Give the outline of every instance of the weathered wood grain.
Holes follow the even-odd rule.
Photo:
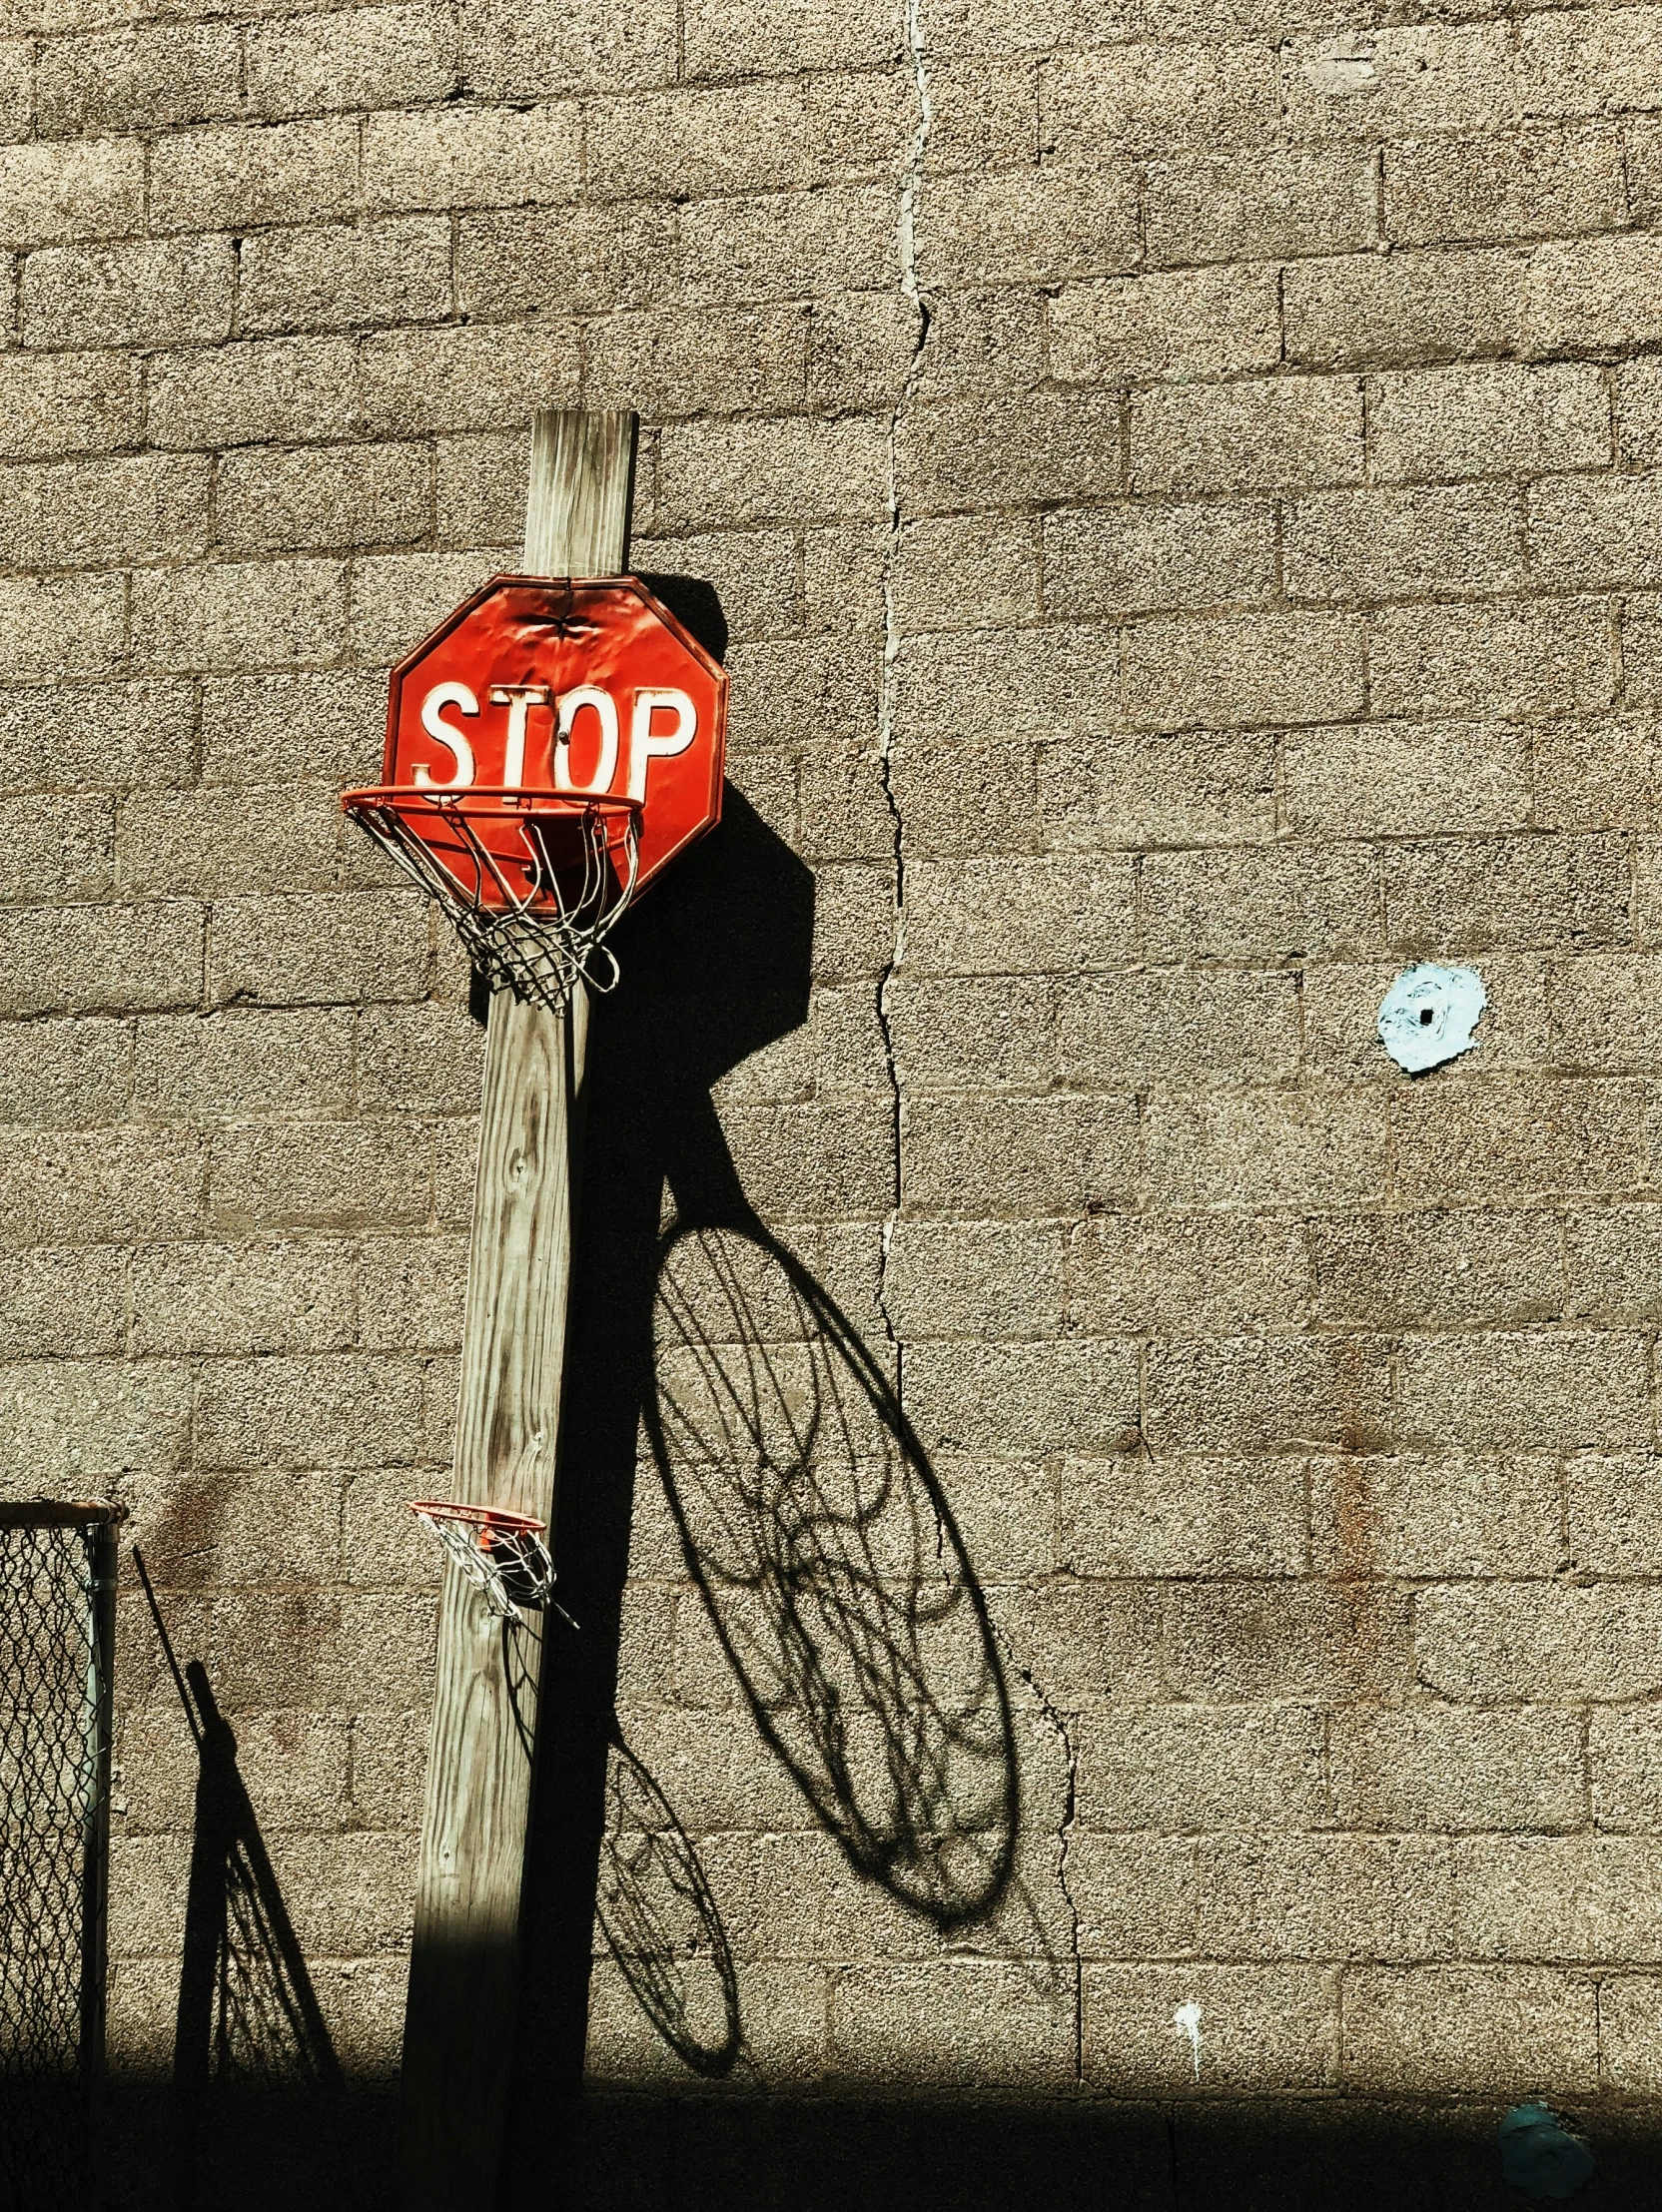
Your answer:
[[[403,2069],[403,2193],[408,2212],[441,2212],[491,2199],[500,2162],[516,2015],[521,1884],[534,1769],[542,1626],[540,1615],[506,1629],[452,1567],[441,1601]],[[497,990],[489,1011],[452,1495],[553,1521],[587,1015],[582,991],[558,1015]],[[525,552],[526,573],[616,574],[625,560],[635,417],[560,409],[533,418]]]

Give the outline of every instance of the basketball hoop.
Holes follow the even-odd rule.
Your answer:
[[[624,797],[532,789],[450,789],[389,784],[345,793],[342,807],[443,911],[473,960],[494,982],[557,1011],[581,981],[600,993],[614,988],[620,971],[605,938],[631,902],[638,881],[641,803]]]
[[[541,1608],[549,1603],[555,1575],[543,1537],[545,1524],[528,1516],[482,1506],[429,1500],[411,1501],[410,1510],[434,1535],[465,1578],[480,1591],[492,1611],[504,1621],[518,1625],[523,1619],[522,1606]]]

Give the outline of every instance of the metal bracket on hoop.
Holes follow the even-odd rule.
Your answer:
[[[501,1620],[517,1625],[523,1621],[522,1606],[540,1609],[550,1605],[555,1573],[544,1539],[545,1524],[534,1518],[487,1507],[444,1501],[411,1500],[410,1510],[435,1537],[466,1579],[481,1592],[490,1608]]]
[[[438,902],[475,964],[518,996],[559,1010],[580,981],[596,992],[611,991],[618,979],[618,965],[605,940],[632,900],[639,873],[640,802],[616,796],[524,789],[394,785],[349,791],[342,807],[419,888]]]

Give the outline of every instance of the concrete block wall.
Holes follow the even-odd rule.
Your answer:
[[[841,1527],[874,1466],[891,1484],[835,1606],[801,1630],[855,1742],[928,1716],[881,1809],[891,1856],[860,1854],[881,1759],[815,1806],[829,1756],[772,1677],[790,1607],[737,1627],[740,1564],[682,1546],[720,1482],[673,1433],[640,1456],[617,1695],[622,1734],[696,1852],[729,1943],[744,2047],[725,2089],[1097,2095],[1648,2099],[1662,2084],[1662,1458],[1658,1454],[1658,687],[1662,665],[1662,16],[1642,4],[1438,13],[1284,0],[714,7],[703,0],[476,0],[321,10],[10,0],[0,41],[0,812],[13,858],[0,893],[0,1476],[9,1495],[111,1493],[131,1505],[178,1649],[209,1669],[342,2061],[372,2074],[396,2065],[436,1577],[401,1501],[445,1479],[480,1054],[462,962],[430,916],[340,823],[334,795],[376,768],[386,665],[482,576],[517,561],[529,410],[630,403],[643,413],[633,564],[713,584],[730,634],[733,784],[814,878],[806,1019],[717,1084],[720,1125],[771,1245],[751,1313],[767,1370],[866,1413],[818,1465]],[[132,1576],[124,1596],[112,2011],[123,2065],[168,2068],[195,1761]],[[1410,1084],[1372,1035],[1387,982],[1421,957],[1477,965],[1490,995],[1476,1053]],[[599,1919],[589,2017],[595,2083],[706,2089],[631,1992]],[[720,1238],[686,1244],[689,1381],[656,1394],[727,1388]],[[836,1341],[785,1251],[835,1300],[870,1354]],[[871,1684],[900,1639],[913,1672],[888,1706]],[[1201,2006],[1200,2081],[1177,2007]]]

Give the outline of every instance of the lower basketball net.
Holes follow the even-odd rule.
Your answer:
[[[605,940],[632,900],[639,871],[640,804],[625,798],[535,790],[429,788],[397,784],[351,791],[343,796],[343,808],[445,913],[472,959],[493,983],[557,1010],[580,982],[597,991],[609,991],[618,980],[618,966]]]
[[[522,1619],[521,1606],[542,1607],[549,1603],[555,1574],[543,1537],[545,1524],[533,1518],[498,1509],[441,1501],[411,1501],[411,1511],[436,1538],[462,1574],[484,1596],[492,1611],[504,1620],[516,1623]]]

